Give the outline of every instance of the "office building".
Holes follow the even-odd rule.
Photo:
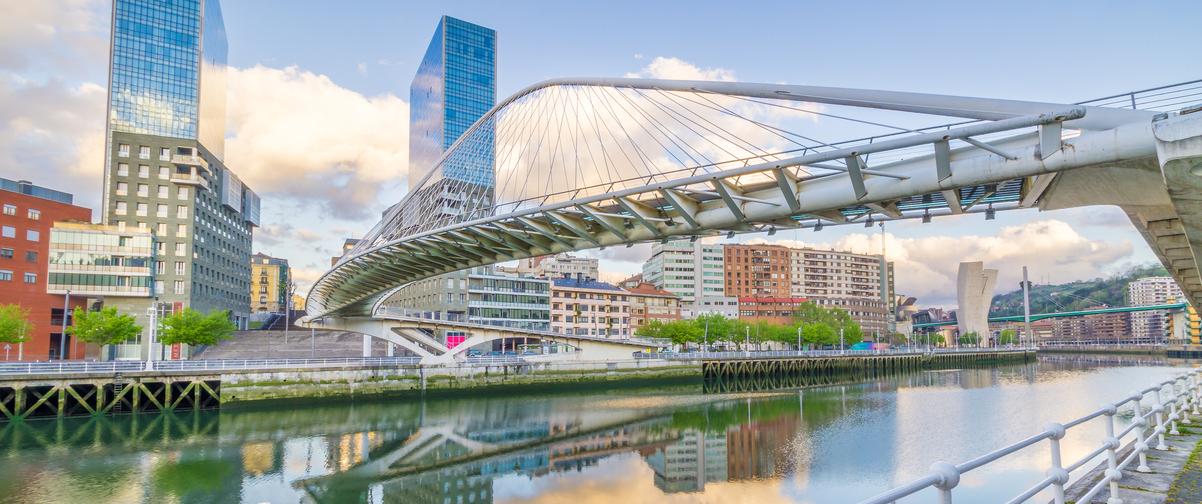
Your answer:
[[[681,319],[681,313],[680,300],[676,296],[649,283],[644,282],[633,287],[623,287],[629,293],[630,311],[630,322],[631,330],[634,331],[652,321],[668,322]]]
[[[106,158],[103,188],[103,223],[124,230],[150,231],[155,237],[156,257],[163,267],[155,269],[154,297],[174,310],[189,307],[202,312],[225,309],[236,324],[244,328],[250,312],[250,259],[253,228],[260,224],[259,197],[224,164],[226,35],[218,0],[114,0]],[[118,309],[133,314],[144,310],[141,300],[130,305],[118,298]]]
[[[629,293],[618,286],[581,276],[551,279],[551,331],[561,334],[605,337],[615,339],[628,339],[631,335],[631,321]]]
[[[727,296],[720,297],[706,297],[696,300],[691,303],[682,303],[681,308],[681,319],[694,319],[702,315],[720,315],[728,319],[735,319],[739,318],[739,298]]]
[[[1127,306],[1142,306],[1171,304],[1184,301],[1186,297],[1171,276],[1143,277],[1129,283],[1127,289]],[[1151,310],[1130,313],[1132,336],[1136,341],[1144,341],[1150,343],[1162,343],[1169,335],[1172,316],[1168,310]],[[1193,329],[1199,324],[1193,323],[1198,316],[1190,314],[1187,309],[1186,319],[1189,323],[1188,328],[1183,335],[1194,341],[1198,341],[1198,331]]]
[[[698,241],[677,240],[664,243],[653,243],[652,248],[652,255],[643,265],[642,280],[667,291],[680,298],[685,306],[707,297],[722,297],[726,295],[723,277],[724,253],[722,244],[705,244]]]
[[[595,258],[580,257],[565,253],[555,254],[556,255],[534,257],[519,261],[518,271],[528,273],[536,277],[549,278],[560,278],[564,276],[575,276],[580,275],[591,278],[599,278],[599,261]]]
[[[493,147],[485,140],[479,152],[467,158],[452,158],[442,166],[435,166],[445,151],[496,103],[496,31],[448,16],[442,16],[410,87],[409,187],[417,192],[412,196],[419,204],[408,207],[410,214],[402,217],[407,226],[432,223],[449,224],[470,218],[473,209],[491,206],[495,181]],[[492,139],[492,131],[482,131],[479,138]]]
[[[70,194],[34,185],[29,181],[0,180],[0,304],[16,304],[28,311],[29,329],[24,343],[11,345],[0,344],[0,358],[11,360],[38,360],[82,358],[83,347],[64,334],[64,306],[69,304],[68,311],[85,305],[85,299],[77,295],[68,301],[63,294],[53,294],[48,291],[49,244],[52,226],[57,221],[91,222],[91,210],[74,205]]]
[[[338,261],[342,259],[343,257],[357,246],[360,241],[359,239],[348,238],[344,240],[341,249],[341,253],[336,256],[332,256],[330,261],[331,267],[336,265]]]
[[[288,309],[288,300],[291,282],[291,273],[288,260],[269,256],[262,253],[255,253],[251,258],[251,277],[250,294],[252,301],[252,311],[256,313],[282,313]]]
[[[150,232],[131,229],[120,231],[114,227],[80,222],[56,222],[50,230],[47,293],[68,296],[90,307],[107,303],[134,307],[141,306],[142,310],[130,310],[143,331],[130,341],[101,348],[100,357],[106,359],[139,359],[142,354],[141,350],[144,339],[149,337],[149,314],[152,304],[153,283],[156,264],[154,235]]]

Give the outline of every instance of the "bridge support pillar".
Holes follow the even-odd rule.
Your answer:
[[[1174,237],[1173,243],[1165,245],[1160,252],[1167,268],[1174,273],[1187,297],[1191,301],[1202,299],[1202,284],[1198,280],[1198,254],[1202,249],[1202,111],[1190,114],[1176,115],[1154,121],[1153,130],[1156,141],[1157,157],[1169,196],[1180,223],[1176,229],[1184,234],[1162,237],[1163,242]]]
[[[363,334],[362,347],[362,357],[371,357],[372,343],[372,336],[367,334]]]

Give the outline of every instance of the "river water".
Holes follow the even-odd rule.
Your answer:
[[[0,501],[26,503],[229,502],[514,503],[789,502],[853,502],[920,476],[936,461],[960,462],[1038,432],[1049,422],[1066,420],[1182,371],[1181,363],[1149,358],[1042,356],[1037,363],[999,367],[919,372],[859,383],[754,391],[749,387],[709,387],[696,384],[531,393],[491,392],[483,397],[431,399],[402,398],[234,409],[161,415],[0,424]],[[1046,442],[963,477],[957,492],[957,502],[999,502],[1040,479],[1048,463]],[[1072,460],[1096,447],[1102,426],[1064,439],[1065,460]],[[935,495],[928,493],[916,501],[932,502]]]

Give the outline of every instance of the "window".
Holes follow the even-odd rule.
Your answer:
[[[0,270],[0,281],[11,281],[13,277],[13,272],[9,270]]]
[[[14,249],[10,248],[0,248],[0,258],[10,259],[14,257]]]
[[[150,167],[147,165],[139,165],[138,176],[140,178],[149,178],[149,171]]]
[[[149,225],[145,222],[138,222],[137,225],[139,231],[143,232],[147,231]]]
[[[27,217],[32,220],[40,220],[40,211],[35,209],[27,209]]]
[[[117,227],[119,232],[124,232],[126,228],[126,222],[122,221],[117,221]]]
[[[182,242],[175,244],[175,256],[184,256],[186,252],[186,244]]]
[[[169,161],[171,158],[170,148],[160,148],[159,159],[163,161]]]
[[[165,223],[158,223],[156,227],[156,234],[160,236],[165,236],[167,231],[167,224]]]
[[[149,186],[146,184],[137,184],[137,197],[149,197]]]
[[[26,261],[36,263],[38,255],[37,251],[27,251],[26,254]]]
[[[168,217],[168,209],[169,211],[168,205],[162,204],[156,204],[156,217],[164,218]]]
[[[158,171],[158,178],[161,180],[166,180],[170,178],[170,171],[168,167],[159,166]]]
[[[128,195],[128,184],[125,182],[118,182],[116,189],[116,195],[123,196]]]
[[[130,153],[130,145],[126,144],[119,144],[118,153],[118,157],[129,157]]]
[[[117,169],[117,176],[129,176],[129,165],[126,163],[119,163]]]
[[[16,216],[16,206],[11,204],[3,204],[3,215]]]
[[[118,201],[115,205],[115,211],[116,215],[127,215],[127,203],[123,201]]]
[[[169,190],[168,186],[164,185],[157,186],[157,198],[164,199],[169,198]]]
[[[139,159],[150,159],[150,153],[151,152],[150,147],[146,146],[140,146],[139,151]]]
[[[26,235],[26,239],[29,241],[39,241],[40,237],[40,232],[35,230],[27,230]]]
[[[184,287],[184,281],[180,280],[176,280],[174,283],[174,290],[173,288],[175,294],[185,294]]]
[[[178,224],[177,227],[176,236],[182,238],[187,236],[187,224]]]
[[[175,275],[185,275],[185,267],[186,267],[184,262],[177,261],[175,264]]]
[[[136,203],[136,216],[147,216],[148,209],[148,205],[145,203]]]
[[[160,260],[159,261],[155,261],[155,273],[157,274],[162,273],[166,270],[164,270],[165,266],[165,262]]]
[[[164,282],[153,282],[155,286],[155,293],[160,295],[165,293],[164,292]]]
[[[180,204],[177,208],[177,218],[186,219],[188,216],[188,207]]]
[[[166,244],[160,241],[156,243],[156,253],[159,255],[164,255],[166,251]],[[161,261],[159,265],[158,271],[163,271]]]
[[[37,277],[36,273],[26,272],[24,275],[24,282],[27,284],[33,284],[37,283]]]
[[[185,201],[189,199],[189,187],[179,187],[178,189],[177,196],[179,200],[185,200]]]

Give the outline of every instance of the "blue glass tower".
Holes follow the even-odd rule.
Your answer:
[[[496,31],[447,16],[442,16],[410,88],[410,102],[411,108],[409,184],[413,189],[450,146],[496,103]],[[443,166],[437,177],[488,187],[495,185],[491,149],[485,149],[489,153],[482,158],[453,162]],[[482,131],[486,138],[492,132]]]

